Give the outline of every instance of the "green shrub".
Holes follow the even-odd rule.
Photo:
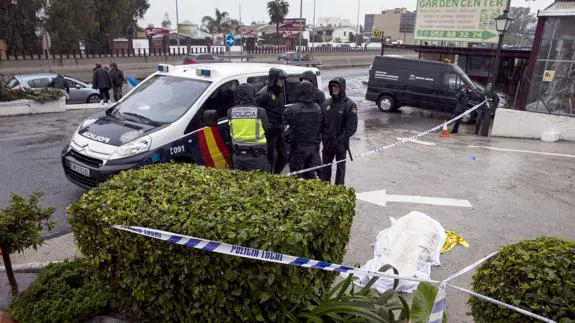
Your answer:
[[[12,318],[21,323],[60,322],[83,322],[104,312],[108,303],[107,298],[103,291],[102,285],[94,278],[92,269],[85,261],[78,259],[59,263],[51,264],[42,270],[37,279],[24,291],[13,300],[9,310]]]
[[[535,240],[528,240],[504,247],[498,254],[480,266],[474,276],[472,285],[475,292],[479,293],[557,321],[571,319],[575,319],[575,242],[563,240],[558,238],[543,237]],[[524,315],[472,297],[469,301],[476,322],[529,322],[536,321]]]
[[[315,259],[336,262],[342,262],[349,236],[355,205],[355,195],[353,190],[340,186],[333,186],[320,181],[300,180],[290,177],[258,173],[201,168],[186,164],[161,164],[123,172],[88,192],[68,208],[69,219],[80,249],[97,268],[100,279],[105,282],[113,296],[114,308],[141,321],[274,321],[283,311],[307,304],[314,295],[321,295],[333,283],[334,273],[312,269],[269,263],[197,250],[113,229],[109,225],[134,225]]]
[[[43,103],[49,101],[53,101],[58,99],[65,95],[61,90],[52,88],[32,89],[21,89],[13,90],[8,88],[4,83],[0,82],[0,102],[10,101],[24,99],[28,99]]]

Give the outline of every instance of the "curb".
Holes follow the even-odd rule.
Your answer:
[[[58,260],[60,261],[38,262],[34,262],[22,264],[14,265],[13,264],[12,268],[15,273],[36,273],[40,272],[43,268],[50,264],[55,263],[59,263],[63,261]],[[5,272],[6,270],[4,266],[0,266],[0,272]]]

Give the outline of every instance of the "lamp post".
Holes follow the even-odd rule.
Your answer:
[[[487,96],[492,99],[496,94],[495,87],[499,74],[499,70],[501,51],[503,43],[503,39],[506,32],[509,28],[513,19],[509,18],[508,15],[510,0],[508,0],[506,8],[501,15],[495,18],[495,25],[499,37],[495,60],[488,85],[488,91]],[[488,136],[491,118],[491,114],[490,110],[486,110],[483,114],[482,126],[480,136]]]

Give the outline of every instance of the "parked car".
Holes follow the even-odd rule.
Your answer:
[[[278,61],[284,62],[297,61],[307,61],[309,60],[309,56],[305,54],[301,54],[297,52],[284,52],[278,56]]]
[[[467,86],[474,90],[478,89],[473,82],[458,65],[440,62],[396,57],[376,56],[370,69],[368,87],[366,94],[366,100],[376,102],[380,110],[384,112],[397,110],[402,106],[408,106],[451,113],[457,105],[456,95],[462,87]],[[475,117],[475,113],[463,118],[462,122],[472,122]],[[480,102],[470,102],[471,106]]]
[[[210,63],[219,63],[223,61],[223,59],[222,58],[215,55],[209,53],[199,54],[193,54],[189,53],[185,58],[183,64],[185,65],[189,64]]]
[[[101,98],[98,90],[92,89],[91,85],[70,77],[64,76],[68,83],[70,89],[69,96],[67,103],[71,104],[86,103],[96,103],[100,102]],[[8,81],[8,86],[12,89],[37,89],[46,88],[51,81],[58,75],[54,73],[36,73],[34,74],[22,74],[16,75]]]

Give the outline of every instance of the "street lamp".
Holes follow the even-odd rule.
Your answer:
[[[508,0],[506,8],[501,15],[495,18],[495,26],[499,37],[495,60],[488,85],[488,91],[487,96],[492,99],[496,94],[495,89],[495,85],[497,81],[499,74],[499,70],[501,51],[503,43],[504,36],[507,31],[512,23],[513,19],[509,18],[508,15],[510,0]],[[483,118],[481,128],[481,136],[488,136],[491,118],[491,112],[487,109],[483,114]],[[494,110],[497,107],[493,107]]]

